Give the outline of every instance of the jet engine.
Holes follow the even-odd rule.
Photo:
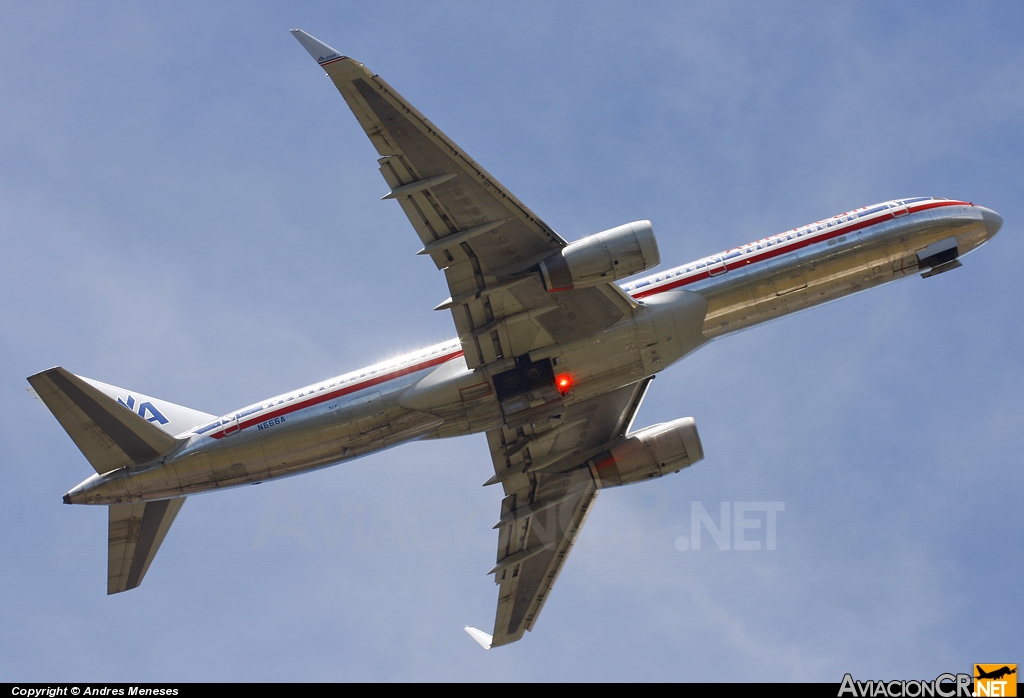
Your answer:
[[[540,262],[540,268],[546,290],[550,292],[581,288],[619,280],[652,268],[660,264],[660,256],[650,221],[645,220],[622,225],[612,229],[586,237],[571,244]]]
[[[589,466],[596,483],[600,488],[624,485],[676,472],[703,459],[704,455],[698,432],[693,418],[688,417],[651,426],[630,434],[626,440],[591,460]]]

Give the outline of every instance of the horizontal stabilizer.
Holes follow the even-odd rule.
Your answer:
[[[141,583],[167,532],[186,498],[178,498],[142,503],[109,506],[108,551],[108,575],[107,594],[113,594],[137,587]]]
[[[179,441],[123,403],[109,396],[91,383],[57,366],[27,378],[41,400],[51,411],[98,473],[102,474],[122,467],[146,463],[169,453],[178,447]]]
[[[491,649],[492,636],[474,627],[464,627],[465,631],[478,643],[486,650]]]

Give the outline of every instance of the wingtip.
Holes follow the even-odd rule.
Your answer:
[[[347,58],[335,49],[300,29],[292,29],[290,31],[311,56],[321,65],[331,62],[341,60]]]
[[[478,644],[486,650],[491,648],[493,638],[492,635],[486,633],[476,628],[467,626],[464,629]]]

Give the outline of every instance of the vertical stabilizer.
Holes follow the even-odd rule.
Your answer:
[[[181,442],[125,405],[82,378],[60,367],[56,367],[31,376],[27,379],[42,402],[47,406],[100,475],[122,467],[143,464],[174,451]]]
[[[171,436],[177,436],[215,419],[214,415],[179,405],[131,390],[111,385],[85,377],[77,376],[79,378],[109,397],[115,400],[122,406],[133,412]]]

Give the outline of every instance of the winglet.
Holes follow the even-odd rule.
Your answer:
[[[327,45],[300,29],[292,29],[291,32],[300,43],[321,66],[338,61],[348,59],[343,55],[335,49]]]
[[[478,629],[466,626],[464,629],[472,638],[486,650],[491,649],[492,636]]]

